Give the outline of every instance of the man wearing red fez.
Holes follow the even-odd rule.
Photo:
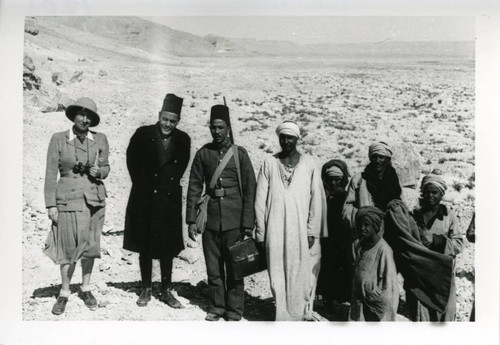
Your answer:
[[[189,136],[184,132],[176,128],[180,120],[183,99],[168,93],[165,98],[156,124],[139,127],[132,137],[127,150],[127,165],[132,182],[132,187],[126,211],[124,243],[123,248],[140,253],[139,260],[142,284],[142,290],[137,301],[137,306],[146,307],[151,298],[152,290],[152,259],[159,259],[161,272],[161,290],[160,300],[173,308],[185,308],[172,294],[172,286],[171,282],[173,258],[179,254],[184,248],[182,229],[182,189],[179,183],[189,163],[191,141]]]
[[[230,135],[231,131],[229,113],[228,108],[224,105],[216,105],[211,108],[210,123],[210,129],[213,141],[203,146],[195,155],[191,169],[187,197],[186,221],[189,226],[189,236],[194,242],[201,231],[196,224],[197,209],[196,205],[202,195],[204,188],[209,197],[207,208],[207,220],[205,229],[202,234],[202,241],[207,270],[211,306],[206,318],[207,321],[218,321],[222,316],[228,321],[239,321],[242,317],[244,306],[244,290],[243,279],[238,280],[234,279],[229,265],[230,259],[227,247],[236,243],[244,234],[252,234],[255,222],[254,206],[256,179],[252,165],[246,150],[239,146],[234,150]],[[232,155],[217,179],[213,189],[209,188],[213,176],[218,166],[228,154]],[[239,164],[241,185],[240,189],[237,164]]]

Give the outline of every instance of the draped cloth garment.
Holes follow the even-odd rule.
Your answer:
[[[380,239],[373,247],[367,250],[362,250],[359,240],[355,245],[356,266],[353,281],[350,320],[357,321],[394,321],[396,316],[399,299],[399,292],[396,267],[394,262],[392,250],[384,239]]]
[[[425,247],[421,242],[418,228],[405,204],[399,200],[394,200],[388,204],[387,211],[384,223],[385,227],[384,238],[391,247],[394,253],[394,257],[398,270],[403,276],[405,283],[405,289],[410,291],[424,306],[442,314],[446,312],[451,293],[453,289],[454,261],[452,256],[433,251]]]
[[[276,305],[276,321],[293,320],[303,320],[311,317],[317,278],[320,269],[321,251],[319,237],[327,235],[325,195],[322,183],[320,171],[311,157],[302,155],[296,167],[290,184],[286,188],[280,176],[280,161],[276,155],[267,158],[263,163],[258,178],[255,205],[257,227],[256,232],[256,238],[258,242],[265,241],[268,267],[271,289]],[[309,250],[308,245],[308,236],[315,236],[314,244]]]

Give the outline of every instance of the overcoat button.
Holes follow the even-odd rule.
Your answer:
[[[172,194],[170,192],[166,194],[170,196]]]
[[[173,176],[172,178],[171,176],[171,180],[174,180]]]
[[[157,192],[157,190],[154,190],[155,195]]]
[[[177,160],[174,160],[174,163],[177,163]]]

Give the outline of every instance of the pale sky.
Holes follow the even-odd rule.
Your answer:
[[[297,43],[339,43],[362,42],[378,42],[386,40],[403,41],[471,41],[475,39],[474,17],[404,17],[400,16],[382,17],[368,16],[364,17],[304,16],[271,17],[257,16],[215,16],[179,17],[144,17],[142,18],[166,25],[174,29],[191,33],[200,36],[212,34],[229,38],[249,38],[290,41]]]

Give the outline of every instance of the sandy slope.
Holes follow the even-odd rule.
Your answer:
[[[23,222],[23,319],[28,320],[45,320],[62,319],[49,314],[58,290],[59,278],[58,268],[40,252],[49,227],[43,201],[43,183],[46,151],[52,133],[68,129],[71,125],[62,111],[40,112],[64,94],[73,99],[86,95],[96,100],[102,121],[97,130],[107,134],[110,145],[111,174],[105,182],[109,196],[104,230],[118,235],[102,237],[103,256],[96,263],[94,278],[96,297],[106,305],[94,312],[87,311],[76,294],[72,294],[64,319],[77,320],[201,320],[206,310],[205,266],[199,243],[187,250],[197,259],[193,265],[176,258],[174,275],[180,298],[188,308],[176,312],[155,299],[146,310],[136,307],[139,272],[137,255],[121,250],[124,215],[130,184],[125,162],[125,151],[130,137],[138,126],[155,122],[165,93],[173,92],[185,99],[180,129],[189,133],[193,141],[192,154],[210,139],[207,125],[209,106],[222,102],[222,96],[226,96],[231,112],[237,143],[248,149],[256,172],[266,154],[278,151],[278,142],[273,130],[282,119],[296,119],[305,133],[299,149],[318,158],[318,164],[332,158],[343,158],[348,164],[351,175],[361,170],[367,162],[367,145],[380,137],[399,145],[404,144],[420,156],[421,173],[440,173],[450,186],[444,201],[457,211],[464,233],[474,209],[474,70],[471,61],[404,61],[378,62],[358,60],[275,58],[179,58],[122,45],[119,41],[87,34],[72,28],[56,28],[48,21],[35,22],[41,32],[36,36],[26,35],[25,54],[32,58],[42,85],[40,90],[24,91]],[[246,279],[247,307],[244,318],[250,320],[272,320],[273,308],[266,274],[262,273]],[[466,250],[457,259],[458,320],[467,320],[472,301],[474,269],[474,245],[468,244]],[[332,316],[319,307],[320,314],[331,319],[345,318],[346,306],[340,306]],[[404,201],[413,206],[417,203],[418,191],[405,188]],[[50,80],[53,72],[61,72],[63,83],[57,86]],[[75,71],[82,71],[81,81],[69,82]],[[73,280],[75,293],[80,281],[78,269]],[[155,279],[159,280],[159,268],[155,266]],[[188,170],[181,184],[186,187]],[[401,309],[400,320],[406,319]]]

